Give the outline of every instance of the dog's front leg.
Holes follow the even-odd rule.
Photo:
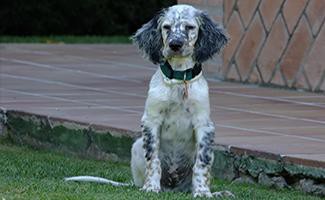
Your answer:
[[[193,193],[194,197],[211,197],[213,196],[211,192],[209,187],[210,183],[210,170],[214,159],[213,148],[214,138],[215,132],[214,126],[212,122],[208,121],[208,122],[195,128],[196,146],[196,159],[195,164],[193,168],[193,175],[192,179]]]
[[[142,190],[149,192],[160,192],[161,188],[160,186],[161,174],[161,170],[160,161],[158,156],[159,148],[159,135],[160,125],[156,123],[151,122],[147,120],[146,120],[144,121],[143,122],[142,132],[143,140],[143,146],[145,157],[146,162],[145,179],[144,186],[143,184]]]
[[[197,148],[195,164],[193,168],[193,176],[192,180],[193,188],[193,196],[196,197],[235,197],[231,192],[226,190],[224,191],[215,192],[211,193],[209,186],[210,186],[210,180],[211,176],[210,173],[214,158],[213,145],[214,145],[215,129],[213,124],[210,120],[204,125],[200,126],[195,129],[196,143]]]

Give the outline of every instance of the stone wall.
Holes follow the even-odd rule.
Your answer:
[[[224,49],[223,56],[223,62],[218,62],[214,65],[208,67],[208,71],[215,71],[215,76],[224,79],[252,83],[310,90],[311,91],[325,91],[325,29],[324,25],[325,13],[325,0],[200,0],[196,1],[192,0],[179,0],[178,3],[184,3],[191,4],[201,9],[208,11],[212,17],[224,25],[228,32],[231,38],[229,45]]]
[[[134,139],[138,137],[140,133],[127,131],[125,130],[79,122],[18,111],[11,110],[3,112],[0,108],[0,122],[5,130],[6,135],[0,133],[0,139],[6,139],[22,145],[27,145],[36,148],[47,149],[67,154],[98,159],[122,162],[129,162],[131,155],[131,147]],[[215,148],[215,160],[212,169],[212,176],[239,183],[246,183],[259,184],[276,188],[293,188],[321,196],[325,196],[325,167],[324,162],[311,160],[301,160],[285,156],[230,146],[217,145]]]

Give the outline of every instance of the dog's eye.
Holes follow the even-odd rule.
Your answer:
[[[168,30],[172,29],[171,28],[171,26],[167,24],[165,24],[164,26],[163,24],[163,29]]]
[[[187,30],[191,30],[195,29],[195,26],[191,25],[186,25],[185,28]]]

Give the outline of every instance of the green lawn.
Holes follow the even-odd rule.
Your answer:
[[[60,36],[0,36],[0,43],[42,43],[51,44],[68,43],[72,44],[77,43],[131,43],[130,36],[90,36],[84,35],[86,36],[79,36],[64,35]]]
[[[103,161],[76,158],[71,156],[66,156],[51,152],[39,150],[35,150],[25,147],[18,147],[7,142],[0,141],[0,200],[19,199],[43,199],[76,200],[105,199],[109,200],[118,199],[142,200],[153,199],[192,199],[190,194],[178,193],[163,193],[157,194],[140,192],[137,187],[114,187],[107,185],[92,183],[82,183],[64,182],[62,177],[76,175],[92,175],[106,177],[106,178],[124,182],[130,182],[131,178],[130,169],[128,164],[120,164]],[[259,200],[274,199],[289,200],[300,199],[302,200],[321,199],[316,197],[306,195],[297,191],[268,189],[263,187],[248,185],[231,184],[228,182],[217,180],[213,180],[212,191],[229,189],[236,195],[236,199],[243,200]]]

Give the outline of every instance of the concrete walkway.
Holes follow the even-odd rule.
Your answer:
[[[157,68],[143,59],[133,46],[129,45],[23,45],[1,44],[0,49],[0,109],[25,111],[55,117],[128,130],[135,132],[140,130],[139,126],[150,78]],[[294,162],[305,164],[325,167],[325,95],[321,94],[260,87],[256,86],[214,81],[209,81],[212,116],[217,128],[216,144],[229,145],[259,152],[267,152],[279,154]]]

